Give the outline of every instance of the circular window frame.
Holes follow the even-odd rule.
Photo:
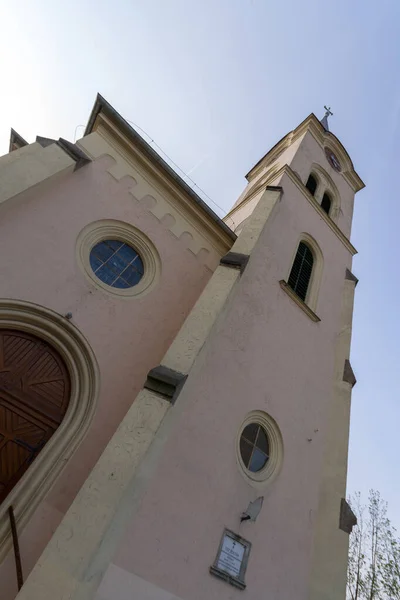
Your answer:
[[[154,245],[145,234],[130,224],[114,220],[102,220],[88,225],[81,231],[78,237],[76,246],[78,263],[84,273],[96,287],[101,289],[114,296],[118,296],[122,298],[131,298],[149,293],[158,282],[161,271],[161,259]],[[127,288],[117,288],[109,285],[96,276],[90,264],[90,254],[95,245],[108,239],[120,241],[132,247],[139,255],[142,260],[144,268],[144,273],[140,281],[134,286]]]
[[[281,433],[278,426],[272,417],[263,411],[259,410],[254,410],[249,413],[239,427],[236,443],[236,456],[238,465],[241,473],[247,482],[254,486],[258,486],[261,484],[269,483],[276,477],[280,470],[283,459],[283,442]],[[248,469],[245,465],[241,456],[240,447],[240,440],[244,430],[248,425],[254,423],[262,427],[267,435],[268,439],[270,455],[266,464],[261,470],[254,472]]]

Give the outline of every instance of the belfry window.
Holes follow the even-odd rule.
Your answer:
[[[331,207],[331,201],[330,196],[326,193],[324,193],[321,203],[321,208],[329,215]]]
[[[309,287],[314,261],[313,253],[307,244],[303,242],[300,242],[288,280],[288,284],[299,297],[304,301],[306,300],[307,292]]]
[[[307,181],[306,186],[306,187],[310,192],[314,197],[317,187],[317,181],[315,177],[311,174],[310,174]]]

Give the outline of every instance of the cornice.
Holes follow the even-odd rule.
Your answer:
[[[242,201],[242,202],[234,207],[225,215],[224,220],[232,217],[232,216],[237,210],[242,208],[256,196],[259,192],[264,190],[267,185],[271,185],[274,181],[278,179],[284,174],[285,170],[285,165],[278,170],[270,175],[267,172],[264,177],[261,178],[257,185],[252,188],[250,193]]]
[[[113,138],[118,141],[119,148],[124,147],[132,160],[132,155],[155,176],[163,187],[169,189],[174,200],[178,195],[183,209],[184,206],[193,216],[197,216],[196,221],[215,238],[218,238],[218,243],[230,246],[237,236],[229,227],[196,193],[174,170],[101,95],[97,94],[96,100],[91,113],[84,135],[88,135],[96,130],[100,122],[107,122],[111,128]]]
[[[245,177],[249,182],[255,178],[259,172],[265,168],[271,163],[275,161],[283,151],[291,145],[293,138],[293,132],[290,132],[282,138],[272,149],[259,160],[245,176]]]
[[[359,191],[365,187],[364,183],[356,172],[354,166],[350,157],[343,145],[333,133],[325,130],[320,121],[316,118],[314,114],[311,114],[299,127],[294,133],[294,139],[296,139],[308,130],[313,136],[323,151],[327,147],[331,148],[338,157],[344,169],[340,173],[344,178],[348,184],[355,192]]]
[[[186,194],[186,190],[181,188],[176,181],[163,170],[159,168],[158,164],[148,156],[118,128],[106,114],[98,113],[91,132],[97,131],[114,149],[126,161],[135,168],[140,166],[156,180],[159,187],[159,193],[168,199],[185,218],[191,220],[193,225],[197,222],[197,228],[207,237],[214,246],[219,247],[222,243],[224,247],[230,248],[236,236],[232,230],[220,219],[215,215],[210,216],[197,201],[193,201],[192,195]]]
[[[284,168],[285,173],[297,187],[308,201],[318,213],[319,215],[352,255],[357,254],[357,250],[336,224],[325,212],[320,205],[310,193],[288,164]]]
[[[357,254],[357,250],[332,219],[328,216],[315,199],[309,192],[302,182],[289,165],[285,165],[268,179],[268,186],[272,182],[286,174],[316,211],[317,211],[319,215],[352,255]],[[232,216],[237,210],[242,208],[256,196],[266,185],[266,181],[261,180],[260,182],[242,202],[228,213],[225,218],[233,218]]]

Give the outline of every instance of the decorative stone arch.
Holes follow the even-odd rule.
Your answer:
[[[44,340],[55,349],[63,360],[69,372],[71,388],[68,409],[60,425],[33,462],[0,506],[0,562],[11,547],[10,527],[7,507],[13,506],[18,529],[22,530],[61,472],[63,468],[78,446],[88,429],[95,411],[99,389],[99,370],[95,356],[88,342],[75,326],[65,318],[51,310],[35,304],[18,300],[0,299],[0,328],[24,331]]]
[[[311,168],[310,173],[317,179],[317,188],[315,196],[315,200],[320,204],[325,193],[328,193],[331,200],[331,207],[329,215],[332,220],[336,220],[340,212],[340,208],[341,204],[340,195],[336,186],[329,174],[319,165],[314,163]]]
[[[290,274],[297,252],[300,243],[303,242],[309,247],[313,255],[314,262],[313,263],[312,271],[305,302],[310,309],[315,312],[318,300],[319,290],[322,277],[324,260],[322,252],[318,244],[314,238],[307,233],[303,232],[299,237],[295,246],[286,281],[289,281]]]

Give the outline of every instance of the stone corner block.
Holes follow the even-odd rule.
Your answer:
[[[83,151],[80,147],[74,144],[63,138],[58,138],[60,139],[56,142],[58,146],[76,162],[75,171],[87,164],[91,162],[91,159]]]
[[[246,267],[249,260],[249,255],[247,254],[233,252],[229,252],[220,259],[220,264],[226,266],[239,269],[242,274]]]
[[[145,388],[160,394],[165,397],[168,398],[172,405],[174,404],[187,378],[187,375],[169,368],[162,365],[159,365],[149,371],[144,387]]]
[[[349,360],[347,358],[345,361],[343,375],[343,381],[350,383],[353,388],[357,381],[354,373]]]
[[[350,506],[344,498],[341,499],[340,511],[339,528],[343,531],[349,534],[351,533],[354,526],[357,525],[357,519]]]
[[[359,281],[357,277],[347,268],[346,269],[345,279],[352,281],[356,284],[355,285],[356,287]]]

